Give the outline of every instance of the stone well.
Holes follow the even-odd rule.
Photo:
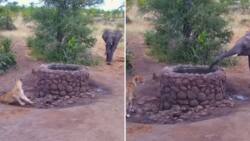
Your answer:
[[[76,65],[55,64],[47,64],[49,65],[42,64],[34,73],[37,78],[36,88],[37,92],[37,97],[44,97],[48,95],[56,96],[60,96],[63,97],[67,95],[68,96],[79,96],[84,94],[89,88],[89,74],[86,68],[82,66]]]
[[[222,69],[216,68],[212,70],[208,70],[207,67],[201,66],[177,66],[175,67],[168,67],[164,68],[161,74],[160,81],[160,86],[161,92],[160,90],[161,108],[164,110],[171,108],[172,105],[188,106],[193,107],[200,105],[206,105],[215,103],[217,101],[222,101],[225,97],[225,83],[226,77],[225,73]]]

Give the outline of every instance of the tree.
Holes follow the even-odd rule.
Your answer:
[[[231,31],[227,27],[227,23],[221,16],[226,10],[226,5],[220,1],[206,0],[155,0],[149,2],[149,8],[154,12],[157,19],[155,23],[155,30],[146,34],[146,42],[152,47],[151,50],[153,55],[157,56],[160,61],[167,61],[175,63],[186,63],[203,64],[207,64],[211,62],[213,58],[231,38]]]
[[[16,29],[15,24],[14,26],[13,21],[11,17],[11,8],[8,6],[4,6],[6,7],[0,7],[0,29],[8,30],[12,30]],[[7,0],[0,0],[0,3],[5,2],[7,2]]]
[[[240,0],[240,2],[243,12],[246,12],[249,8],[250,4],[250,0]]]
[[[38,49],[41,54],[45,56],[47,60],[53,61],[69,63],[82,63],[86,64],[86,61],[89,57],[83,54],[86,53],[86,49],[91,47],[95,44],[95,39],[91,35],[91,31],[88,27],[89,22],[89,18],[81,14],[81,9],[85,7],[100,3],[103,1],[101,0],[44,0],[44,5],[39,12],[36,12],[33,17],[39,23],[38,27],[36,31],[36,37],[34,40],[30,40],[30,45]]]

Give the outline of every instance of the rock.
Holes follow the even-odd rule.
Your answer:
[[[68,93],[66,91],[62,91],[61,90],[60,95],[64,96]]]
[[[55,84],[53,84],[49,87],[53,90],[56,90],[57,89],[57,85]]]
[[[170,88],[166,86],[164,90],[165,93],[166,91],[166,93],[170,92]]]
[[[68,86],[66,87],[68,92],[72,92],[73,88],[72,86]]]
[[[58,84],[58,89],[61,90],[65,90],[65,88],[62,84]]]
[[[210,100],[214,100],[215,98],[215,94],[213,93],[209,93],[211,94],[207,94],[207,99]]]
[[[188,99],[195,99],[197,97],[196,94],[191,91],[188,91],[187,94]]]
[[[203,93],[198,93],[197,98],[199,101],[205,101],[206,99],[206,95]]]
[[[169,98],[175,100],[177,97],[176,93],[174,92],[170,92],[169,94]]]
[[[189,111],[188,106],[182,106],[180,110],[181,110],[181,112],[185,113]]]
[[[178,93],[180,91],[176,86],[172,86],[171,88],[174,92]]]
[[[195,107],[199,105],[199,102],[196,100],[191,100],[189,104],[191,105],[189,106]]]
[[[177,93],[177,98],[182,99],[186,99],[187,96],[186,93],[182,92],[178,92],[180,93]]]
[[[193,87],[191,91],[193,91],[191,92],[195,94],[199,93],[199,88],[195,86],[196,87]]]
[[[73,104],[75,102],[72,100],[68,100],[67,103],[69,104]]]
[[[140,105],[142,105],[146,102],[145,101],[143,98],[139,98],[141,99],[138,99],[136,103]]]
[[[40,90],[38,97],[41,98],[39,97],[44,97],[45,95],[45,93],[41,91]]]
[[[199,105],[196,107],[195,107],[194,111],[197,112],[198,112],[204,109],[203,106]]]
[[[221,100],[225,97],[220,93],[217,93],[219,94],[216,94],[215,99],[217,100]]]
[[[184,120],[182,119],[177,119],[177,122],[184,122]]]
[[[66,97],[65,95],[65,99],[69,99],[71,97],[67,95]]]
[[[186,91],[187,89],[188,88],[184,86],[180,86],[180,88],[182,91]]]
[[[204,106],[209,104],[209,101],[207,100],[200,103],[200,104]]]
[[[235,104],[232,100],[224,100],[223,102],[228,106],[232,108],[233,106],[234,108]]]
[[[171,106],[168,102],[164,102],[164,109],[167,110],[171,108]]]
[[[205,94],[208,95],[211,93],[209,88],[208,88],[205,90]]]
[[[180,111],[181,107],[178,105],[173,105],[171,110],[176,111]]]
[[[181,105],[188,105],[189,103],[189,101],[187,100],[178,100],[177,102]]]
[[[175,81],[176,84],[179,85],[177,84],[182,84],[182,79],[181,78],[177,78]]]
[[[207,116],[208,115],[208,111],[206,110],[204,110],[200,112],[199,115],[202,116]]]
[[[184,84],[189,84],[189,80],[187,79],[185,79],[181,82]]]
[[[53,90],[55,91],[51,91],[51,94],[55,95],[59,95],[59,91]]]

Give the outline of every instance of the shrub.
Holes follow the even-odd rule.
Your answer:
[[[223,46],[231,39],[232,32],[227,27],[227,23],[221,16],[226,10],[226,6],[218,1],[204,0],[201,1],[197,0],[177,0],[156,0],[154,1],[150,1],[149,5],[151,10],[155,12],[158,15],[155,24],[155,30],[145,33],[145,39],[146,43],[150,46],[151,50],[151,54],[157,58],[161,61],[172,63],[184,63],[201,64],[205,65],[210,63],[217,54],[223,50]]]
[[[36,54],[38,54],[48,61],[68,63],[75,64],[83,64],[88,65],[96,61],[93,61],[89,50],[95,43],[96,39],[91,36],[92,32],[87,25],[91,22],[87,15],[81,14],[81,6],[87,4],[85,5],[94,4],[90,1],[72,0],[64,0],[60,1],[52,0],[44,0],[46,6],[42,8],[33,15],[33,18],[37,21],[38,25],[36,30],[35,37],[28,40],[28,44]],[[95,0],[94,3],[101,1],[99,0]]]
[[[140,9],[144,11],[148,9],[148,6],[149,0],[138,0],[138,5],[140,8]]]
[[[7,7],[0,7],[0,29],[5,30],[12,30],[16,29],[15,24],[14,26],[13,21],[11,17],[11,12],[9,8]]]
[[[10,48],[11,44],[11,40],[7,39],[4,39],[0,40],[0,74],[1,74],[11,67],[12,66],[16,64],[15,57],[13,53],[11,52]]]
[[[126,70],[127,74],[132,74],[133,72],[133,67],[132,62],[133,56],[131,52],[127,49],[126,52]]]

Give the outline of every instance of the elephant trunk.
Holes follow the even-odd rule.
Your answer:
[[[214,69],[212,68],[225,58],[228,57],[232,56],[237,54],[238,56],[241,52],[241,51],[240,47],[234,46],[236,47],[234,47],[230,50],[224,53],[223,53],[216,58],[214,62],[213,60],[213,63],[210,65],[209,70]]]

